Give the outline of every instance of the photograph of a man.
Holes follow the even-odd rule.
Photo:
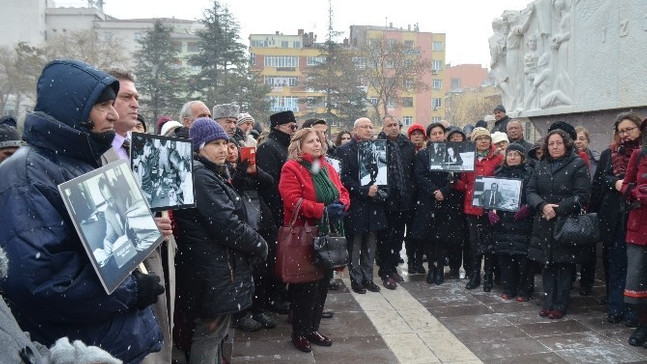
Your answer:
[[[430,169],[443,169],[443,166],[448,157],[447,154],[447,145],[443,142],[436,142],[430,144],[429,148],[430,162]]]
[[[360,184],[363,186],[376,184],[379,185],[387,185],[387,150],[386,140],[382,139],[376,139],[378,140],[367,141],[358,143],[359,155],[359,160]]]
[[[493,209],[498,209],[502,207],[505,203],[504,198],[502,194],[499,190],[498,184],[495,182],[490,184],[490,188],[485,190],[484,191],[481,196],[481,206],[486,208]]]

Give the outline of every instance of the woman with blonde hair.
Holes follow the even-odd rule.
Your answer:
[[[330,223],[337,223],[343,220],[344,211],[348,209],[350,202],[348,191],[342,186],[338,172],[324,159],[327,149],[322,133],[312,128],[304,128],[294,133],[288,148],[288,159],[282,169],[279,184],[279,191],[284,203],[284,225],[289,224],[298,202],[302,200],[294,226],[317,225],[320,233],[326,234],[329,230],[328,224],[324,224],[322,218],[326,212]],[[292,342],[299,351],[308,352],[312,350],[311,343],[322,346],[332,346],[331,339],[319,333],[319,325],[328,291],[329,277],[325,277],[316,281],[289,285],[289,291],[293,315],[292,326]]]

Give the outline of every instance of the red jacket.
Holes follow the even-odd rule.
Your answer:
[[[631,183],[635,186],[628,195],[629,202],[639,201],[642,207],[630,210],[627,223],[626,242],[630,244],[641,245],[647,245],[647,156],[641,156],[641,149],[636,149],[630,157],[621,191],[624,194]]]
[[[279,191],[283,200],[284,212],[284,225],[288,225],[290,221],[293,211],[299,198],[304,198],[300,212],[295,224],[297,226],[301,226],[305,224],[305,219],[307,219],[309,225],[316,225],[319,219],[323,216],[324,204],[317,201],[313,180],[310,172],[301,164],[295,160],[288,160],[282,167],[279,184]],[[339,192],[339,200],[345,205],[347,210],[350,205],[349,193],[341,183],[339,175],[329,163],[325,161],[324,157],[320,158],[321,167],[326,169],[331,180],[337,188]]]
[[[453,186],[457,190],[465,192],[464,205],[464,212],[469,215],[481,216],[485,212],[482,208],[474,206],[472,203],[474,192],[475,176],[494,176],[494,171],[497,166],[500,165],[503,159],[503,154],[494,154],[496,148],[492,145],[487,156],[481,160],[476,159],[474,172],[463,173],[461,177]]]

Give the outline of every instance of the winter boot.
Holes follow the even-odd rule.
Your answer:
[[[426,282],[429,284],[434,284],[435,282],[435,275],[436,275],[435,271],[435,267],[433,264],[429,264],[428,271],[426,278]]]
[[[443,265],[439,265],[436,269],[435,272],[434,284],[439,285],[443,283],[444,283],[444,267]]]
[[[483,287],[483,291],[486,292],[490,292],[493,287],[494,281],[494,264],[493,260],[491,256],[486,255],[485,258],[485,271]]]
[[[466,289],[470,290],[479,287],[481,282],[480,281],[480,271],[472,271],[470,279],[466,286]]]

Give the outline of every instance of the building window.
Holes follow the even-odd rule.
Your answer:
[[[432,51],[437,51],[439,52],[444,50],[444,45],[442,41],[433,41],[432,44]]]
[[[414,47],[414,41],[410,40],[408,40],[404,41],[404,43],[405,47],[410,49]]]
[[[432,105],[433,109],[437,109],[442,107],[442,99],[440,98],[432,98]]]
[[[325,63],[325,57],[321,56],[316,56],[318,57],[308,57],[306,58],[307,66],[317,66]]]
[[[265,56],[264,60],[265,64],[265,67],[290,67],[295,68],[299,66],[299,61],[298,57],[292,56]]]
[[[403,97],[402,102],[402,106],[405,107],[413,107],[413,97]]]
[[[413,117],[411,116],[404,116],[402,117],[402,121],[404,125],[404,126],[408,126],[412,125],[413,121]]]
[[[172,42],[172,47],[174,47],[178,52],[182,52],[182,43],[180,42]]]
[[[369,98],[369,101],[371,105],[376,106],[378,105],[378,98]]]
[[[262,40],[252,40],[251,43],[251,47],[257,47],[261,48],[265,46],[265,42]]]
[[[187,45],[187,52],[199,52],[200,50],[200,43],[198,42],[188,42]]]
[[[293,44],[293,48],[298,49],[302,48],[301,47],[301,42],[299,41],[294,41]]]
[[[254,53],[250,53],[249,59],[250,63],[250,65],[255,66],[256,64],[256,54]]]
[[[451,78],[450,83],[450,89],[452,90],[459,89],[461,86],[461,79],[459,78]]]
[[[136,41],[140,41],[144,39],[145,37],[145,32],[135,32],[134,35],[134,40]]]
[[[358,69],[365,69],[366,67],[366,59],[363,57],[354,57],[353,56],[352,61]]]
[[[299,112],[298,97],[269,97],[270,106],[270,110],[273,112],[288,111]]]
[[[274,87],[288,87],[286,86],[292,87],[297,86],[298,82],[298,77],[279,77],[265,76],[264,79],[264,83],[267,85]]]
[[[437,116],[433,116],[432,119],[432,123],[440,123],[442,119],[440,118],[442,117]]]
[[[433,60],[432,63],[432,71],[439,71],[443,69],[443,61],[439,60]]]
[[[281,41],[281,48],[288,48],[289,42],[287,41]]]
[[[114,34],[115,33],[109,32],[105,32],[104,35],[104,39],[105,41],[109,41],[113,40]]]
[[[389,99],[387,102],[387,107],[388,109],[392,109],[396,108],[397,104],[395,100]]]
[[[433,79],[432,82],[432,88],[438,90],[442,89],[443,85],[443,83],[441,79]]]
[[[414,84],[414,81],[411,79],[405,79],[404,82],[404,88],[408,90],[412,89]]]

